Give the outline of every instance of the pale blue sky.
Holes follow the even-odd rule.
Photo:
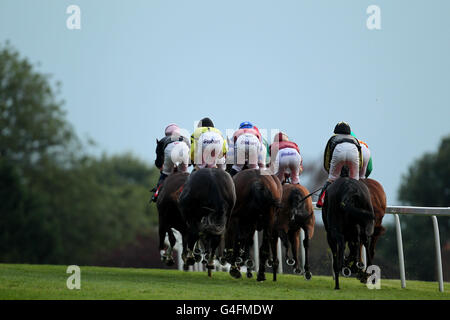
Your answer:
[[[241,121],[250,120],[261,128],[283,130],[300,145],[305,162],[319,159],[336,123],[342,120],[349,122],[356,135],[367,142],[372,151],[374,164],[372,176],[384,185],[390,205],[397,205],[397,191],[401,176],[424,152],[435,151],[442,136],[450,133],[450,1],[373,1],[227,0],[182,1],[178,0],[119,1],[107,0],[0,0],[0,42],[7,40],[33,63],[40,63],[39,71],[51,74],[63,83],[61,95],[65,100],[68,119],[81,137],[91,136],[108,153],[131,151],[141,158],[150,161],[154,160],[155,138],[160,138],[166,125],[174,121],[191,132],[195,120],[209,115],[220,130],[235,128]],[[366,8],[373,3],[381,8],[381,30],[370,31],[366,27]],[[76,3],[81,9],[81,30],[66,29],[66,7]]]

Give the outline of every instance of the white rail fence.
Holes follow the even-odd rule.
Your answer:
[[[399,264],[401,287],[406,289],[406,283],[405,268],[403,246],[401,226],[399,215],[420,216],[429,216],[432,220],[435,244],[435,257],[437,272],[438,283],[440,292],[444,292],[443,270],[441,254],[441,250],[439,228],[437,217],[450,217],[450,207],[425,207],[403,206],[387,206],[386,210],[386,214],[393,214],[395,224],[396,236]],[[254,239],[253,254],[255,261],[256,272],[259,265],[259,258],[258,251],[259,245],[258,232],[255,232]],[[183,263],[181,257],[181,240],[177,231],[177,245],[174,247],[177,253],[178,269],[183,271]],[[303,246],[304,233],[301,229],[300,238],[300,246],[301,266],[304,267],[305,253]],[[278,269],[278,273],[282,273],[282,253],[281,242],[279,238],[278,243],[278,259],[280,262]],[[203,271],[203,267],[201,261],[190,267],[190,271]],[[363,257],[364,263],[366,266],[366,250],[363,250]],[[321,209],[317,209],[314,202],[313,204],[315,211],[321,213]],[[223,267],[217,262],[220,268],[228,270],[229,267]]]

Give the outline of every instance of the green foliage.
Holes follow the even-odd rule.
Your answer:
[[[402,181],[399,191],[399,199],[408,205],[421,206],[437,206],[446,207],[450,206],[450,135],[443,138],[436,153],[428,153],[424,155],[410,166],[407,174],[402,177]],[[435,280],[436,276],[434,242],[432,222],[429,217],[407,216],[401,216],[402,232],[404,244],[405,266],[408,277],[413,279],[428,280]],[[441,245],[444,249],[446,243],[450,237],[450,218],[443,217],[438,219],[440,231]],[[392,241],[391,246],[395,246],[395,241]],[[444,260],[444,266],[449,262]],[[397,252],[396,249],[389,252]]]
[[[104,155],[99,159],[84,154],[82,145],[66,120],[61,101],[57,99],[48,77],[36,72],[31,64],[8,45],[0,47],[0,262],[11,262],[81,264],[95,261],[95,257],[135,239],[137,235],[155,225],[157,217],[154,206],[148,205],[149,189],[156,181],[158,172],[130,154],[111,156]]]
[[[65,119],[65,113],[62,109],[63,102],[56,99],[55,93],[50,84],[50,77],[35,71],[32,65],[26,59],[22,59],[17,52],[8,43],[4,46],[0,46],[0,155],[26,168],[43,157],[52,157],[55,161],[59,155],[65,157],[60,161],[65,161],[70,149],[78,145],[77,139],[70,125]]]

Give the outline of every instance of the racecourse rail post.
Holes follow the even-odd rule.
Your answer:
[[[394,214],[396,229],[396,235],[398,252],[399,264],[401,282],[401,286],[402,288],[406,288],[406,281],[405,272],[404,257],[402,239],[400,220],[398,214]]]
[[[278,267],[277,273],[281,274],[283,273],[282,264],[282,251],[281,240],[282,239],[278,238],[277,245],[277,257],[279,262]]]
[[[433,223],[434,236],[435,240],[436,260],[437,271],[439,286],[439,290],[440,292],[444,292],[444,288],[443,273],[442,269],[441,248],[440,243],[439,228],[437,218],[434,214],[431,218]]]
[[[259,235],[258,231],[256,231],[254,232],[253,241],[253,254],[255,265],[255,271],[258,272],[259,270]]]
[[[305,259],[305,249],[303,243],[303,242],[305,238],[305,234],[303,229],[300,229],[300,243],[301,261],[301,268],[304,273]]]

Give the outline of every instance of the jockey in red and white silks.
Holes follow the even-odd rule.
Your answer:
[[[270,146],[271,159],[274,159],[274,171],[276,175],[277,175],[281,182],[283,182],[285,178],[285,173],[290,173],[291,179],[292,184],[300,184],[299,177],[303,170],[302,159],[299,149],[298,145],[294,142],[290,141],[287,135],[280,132],[274,138],[274,142]]]

